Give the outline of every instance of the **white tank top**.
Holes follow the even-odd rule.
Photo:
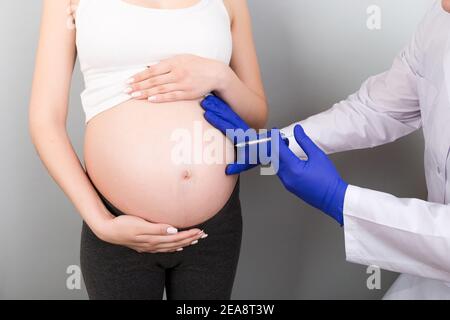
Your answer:
[[[229,65],[232,53],[232,37],[228,12],[222,0],[201,0],[193,6],[181,9],[156,9],[143,7],[125,2],[121,0],[80,0],[77,10],[76,17],[77,36],[76,41],[81,70],[84,76],[85,88],[81,95],[82,104],[86,115],[86,123],[98,114],[132,98],[123,91],[127,88],[126,80],[161,60],[180,54],[191,54],[221,61]]]

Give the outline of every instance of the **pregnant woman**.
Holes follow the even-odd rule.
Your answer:
[[[72,202],[83,219],[81,246],[81,267],[90,299],[161,299],[165,288],[168,299],[230,299],[240,249],[242,224],[237,177],[226,177],[224,171],[234,148],[225,137],[209,140],[197,135],[199,125],[204,131],[216,130],[205,121],[199,103],[206,94],[214,93],[236,107],[235,111],[255,128],[264,127],[267,117],[267,106],[252,36],[250,16],[245,0],[44,0],[42,22],[30,108],[30,132],[37,150],[48,171]],[[83,166],[72,147],[66,127],[70,86],[74,64],[78,55],[86,86],[81,96],[86,118],[86,127]],[[197,161],[178,163],[172,157],[177,144],[172,137],[180,130],[191,137],[192,143],[189,147]],[[198,151],[215,145],[224,152],[222,161],[205,161]],[[68,23],[69,16],[75,24]]]

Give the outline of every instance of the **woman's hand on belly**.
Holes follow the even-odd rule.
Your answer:
[[[181,232],[169,225],[163,224],[154,224],[135,216],[124,215],[112,219],[105,222],[95,230],[96,235],[102,240],[112,244],[124,246],[141,253],[163,253],[179,251],[186,247],[196,243],[195,241],[206,238],[207,235],[200,229],[193,229]]]
[[[129,80],[130,85],[126,92],[138,100],[147,99],[152,102],[158,103],[200,99],[207,94],[217,89],[222,83],[228,67],[223,63],[219,61],[204,58],[193,55],[179,55],[172,58],[164,60],[155,65],[151,66],[146,70],[136,75]]]

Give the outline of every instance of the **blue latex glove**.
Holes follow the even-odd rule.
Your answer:
[[[245,141],[249,141],[248,137],[244,140],[227,135],[227,130],[241,130],[246,131],[251,128],[231,109],[231,107],[218,97],[210,95],[201,102],[201,105],[205,111],[204,117],[208,122],[230,138],[234,145]],[[239,161],[236,162],[227,166],[226,173],[228,175],[236,175],[262,164],[267,165],[266,159],[261,159],[260,155],[264,154],[268,159],[271,155],[271,143],[268,142],[257,145],[243,147],[237,149]],[[263,134],[255,133],[253,140],[270,137],[273,132],[279,134],[278,129],[272,132],[270,130]],[[263,150],[261,153],[258,151]]]
[[[298,158],[288,147],[283,141],[280,141],[279,151],[280,155],[280,166],[277,174],[285,187],[291,192],[312,206],[322,211],[337,221],[342,227],[343,223],[343,208],[345,196],[348,184],[342,180],[335,167],[326,154],[314,144],[312,140],[307,136],[301,126],[297,125],[294,130],[295,139],[307,155],[309,160],[304,161]]]
[[[341,179],[336,169],[325,153],[316,146],[305,133],[301,126],[296,126],[294,132],[295,138],[299,144],[308,156],[308,160],[304,161],[300,159],[289,149],[287,140],[282,140],[280,135],[276,134],[279,140],[279,168],[277,175],[287,189],[309,204],[317,208],[336,220],[339,224],[343,225],[343,207],[345,194],[348,184]],[[238,130],[236,129],[246,130],[250,128],[224,101],[214,96],[208,96],[201,104],[205,111],[205,116],[206,120],[226,135],[227,129]],[[236,174],[255,167],[257,164],[230,164],[227,169],[227,174]],[[271,153],[270,149],[271,143],[267,142],[265,147]],[[247,147],[239,152],[245,152],[247,156],[249,151]],[[234,140],[234,144],[241,142]],[[260,165],[260,159],[258,161]]]

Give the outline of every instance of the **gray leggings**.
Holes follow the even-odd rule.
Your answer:
[[[82,273],[90,299],[110,300],[112,299],[161,300],[165,287],[168,300],[226,300],[230,299],[240,252],[242,232],[242,219],[238,183],[226,205],[211,219],[195,227],[202,229],[209,235],[205,240],[201,241],[196,245],[185,248],[183,252],[150,254],[141,254],[125,247],[109,244],[97,238],[87,225],[83,223],[80,254]],[[123,214],[102,196],[101,197],[107,208],[115,215]]]

